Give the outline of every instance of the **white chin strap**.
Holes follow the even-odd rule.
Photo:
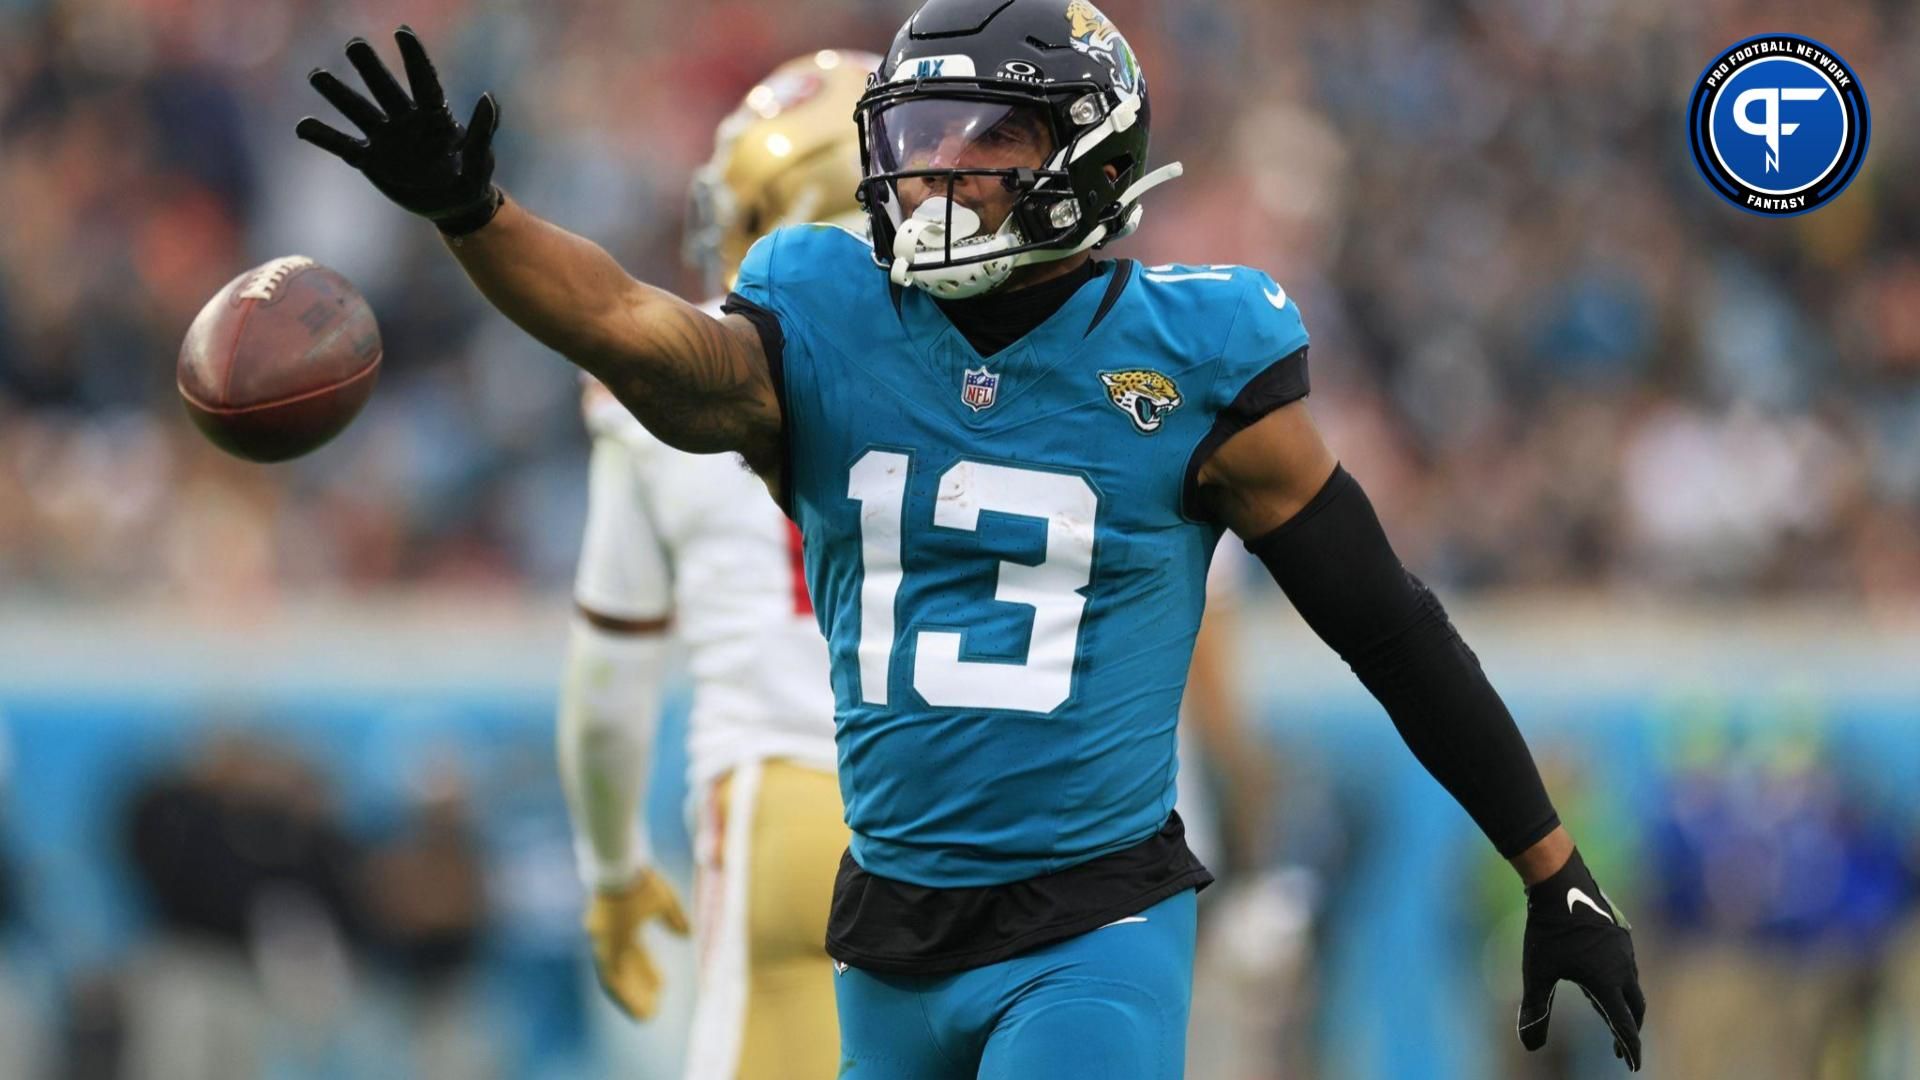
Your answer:
[[[1134,232],[1145,213],[1137,201],[1148,191],[1183,174],[1183,165],[1176,161],[1151,172],[1127,188],[1118,201],[1128,209],[1120,228],[1110,231],[1106,225],[1096,226],[1085,239],[1071,249],[1044,249],[955,266],[915,266],[916,260],[929,255],[928,262],[943,262],[948,258],[987,254],[1019,246],[1022,242],[1010,216],[997,232],[985,237],[976,236],[982,224],[978,214],[964,206],[940,197],[928,198],[896,232],[890,274],[893,284],[916,287],[942,299],[962,299],[980,295],[1002,285],[1016,267],[1068,258]],[[950,211],[952,233],[947,234]]]

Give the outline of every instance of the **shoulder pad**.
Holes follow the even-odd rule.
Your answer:
[[[776,230],[755,243],[743,263],[734,291],[744,298],[783,317],[810,316],[812,321],[823,326],[843,321],[850,305],[870,301],[873,289],[884,293],[887,277],[873,261],[868,240],[842,226],[824,223],[789,226]]]
[[[1171,325],[1190,327],[1200,339],[1194,343],[1205,355],[1222,357],[1234,364],[1269,363],[1306,344],[1306,333],[1297,308],[1282,288],[1261,270],[1231,264],[1166,264],[1143,268],[1139,276],[1161,318]]]

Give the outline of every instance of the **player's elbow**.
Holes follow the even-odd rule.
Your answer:
[[[562,720],[583,739],[614,739],[637,723],[650,722],[659,689],[666,653],[665,632],[669,624],[666,617],[643,619],[610,616],[579,605],[568,642]]]

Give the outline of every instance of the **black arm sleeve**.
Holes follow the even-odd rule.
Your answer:
[[[1432,592],[1400,564],[1365,493],[1344,468],[1338,468],[1309,505],[1277,529],[1246,544],[1260,558],[1307,624],[1344,659],[1384,708],[1414,755],[1468,812],[1504,857],[1515,857],[1551,832],[1560,823],[1526,744],[1511,715]]]

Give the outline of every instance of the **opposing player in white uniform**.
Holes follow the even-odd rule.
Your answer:
[[[668,634],[685,646],[694,687],[688,746],[696,868],[691,927],[695,935],[698,990],[686,1069],[689,1078],[830,1077],[839,1067],[832,973],[823,942],[835,869],[848,840],[835,775],[833,702],[826,651],[802,577],[800,537],[757,478],[733,454],[691,455],[662,445],[598,384],[588,384],[584,405],[593,442],[588,515],[558,728],[558,755],[575,827],[578,859],[591,896],[586,923],[601,981],[615,1002],[638,1019],[654,1013],[661,980],[640,933],[653,920],[683,935],[690,927],[672,887],[652,866],[640,816]],[[725,289],[754,239],[785,224],[842,219],[865,226],[853,196],[860,177],[856,129],[848,120],[878,58],[855,52],[823,52],[785,63],[761,82],[719,129],[714,157],[696,177],[687,251],[717,292]]]

